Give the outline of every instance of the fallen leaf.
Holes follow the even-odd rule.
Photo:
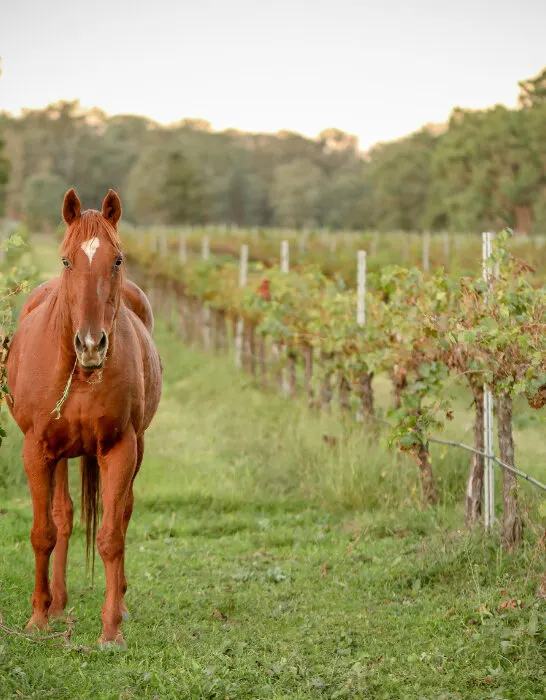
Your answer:
[[[212,612],[212,616],[222,621],[226,621],[228,620],[227,616],[220,611],[216,609]]]
[[[512,600],[501,601],[496,609],[500,612],[504,610],[511,609],[517,609],[525,607],[525,603],[521,601],[514,599],[510,599]]]

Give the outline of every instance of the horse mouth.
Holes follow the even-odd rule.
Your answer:
[[[83,354],[77,354],[78,364],[79,362],[80,367],[86,371],[90,372],[94,370],[100,369],[103,367],[106,356],[100,357],[95,356],[91,358],[87,357]]]
[[[81,362],[80,361],[80,365],[84,370],[89,371],[100,369],[103,367],[104,362],[101,362],[97,364],[85,364]]]

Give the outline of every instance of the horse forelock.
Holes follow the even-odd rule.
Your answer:
[[[105,239],[113,246],[115,250],[121,253],[122,249],[122,244],[117,229],[96,210],[85,210],[73,223],[67,227],[62,245],[62,255],[70,259],[74,257],[78,250],[88,241],[97,237],[100,241]]]

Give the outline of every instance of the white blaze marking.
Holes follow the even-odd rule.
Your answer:
[[[85,342],[90,352],[93,349],[95,345],[94,341],[89,331],[88,332],[86,336],[85,341]]]
[[[100,245],[100,241],[97,237],[93,237],[82,244],[81,248],[87,256],[89,260],[90,266],[97,249]]]

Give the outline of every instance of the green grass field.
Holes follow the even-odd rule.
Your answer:
[[[421,511],[415,466],[404,457],[388,452],[382,439],[366,435],[360,426],[333,416],[310,414],[301,404],[259,391],[225,359],[211,358],[187,349],[159,322],[156,336],[165,368],[163,401],[148,436],[145,462],[137,480],[135,509],[127,540],[128,603],[133,617],[124,624],[127,652],[101,652],[96,649],[105,579],[98,558],[94,586],[85,570],[84,535],[76,526],[69,556],[69,605],[74,607],[73,647],[65,648],[58,638],[41,643],[0,632],[0,697],[93,698],[542,698],[546,695],[544,603],[534,599],[538,576],[546,565],[530,526],[518,555],[507,555],[499,548],[498,537],[464,532],[462,506],[468,455],[439,448],[434,453],[442,500],[438,508]],[[33,556],[29,540],[31,508],[19,455],[22,441],[13,424],[0,451],[0,607],[6,627],[20,631],[29,618],[33,578]],[[544,480],[544,424],[520,407],[516,431],[518,465]],[[54,249],[47,241],[37,241],[35,258],[46,275],[56,268]],[[459,414],[449,433],[468,439],[468,400],[461,393]],[[524,501],[535,521],[538,497],[525,486]],[[74,464],[71,489],[76,503],[79,495],[77,468]],[[388,402],[386,383],[378,383],[379,404]],[[337,437],[336,445],[324,443],[324,434]]]

